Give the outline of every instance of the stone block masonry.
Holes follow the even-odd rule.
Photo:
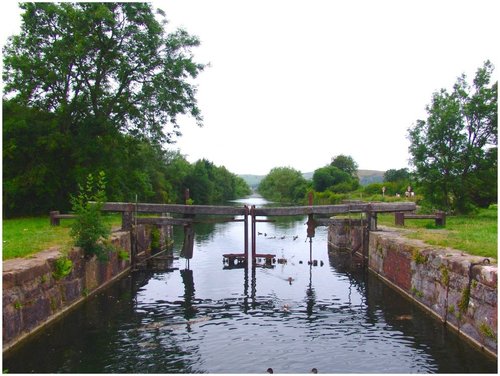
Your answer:
[[[497,348],[497,270],[496,260],[485,261],[485,257],[473,256],[457,250],[432,246],[418,240],[410,239],[404,236],[405,230],[386,228],[381,231],[370,232],[369,241],[369,268],[380,277],[406,295],[478,346],[496,356]]]
[[[70,274],[60,279],[55,278],[53,274],[56,260],[62,256],[60,249],[54,248],[36,254],[29,258],[8,260],[3,262],[3,351],[7,350],[24,338],[33,333],[58,317],[66,311],[85,299],[85,297],[94,292],[130,269],[130,261],[122,258],[114,251],[109,252],[109,261],[100,261],[95,258],[85,259],[82,249],[74,248],[69,251],[68,256],[73,264]],[[130,232],[114,232],[111,238],[112,245],[130,254],[131,244]]]
[[[26,258],[8,260],[3,262],[3,351],[7,351],[22,340],[61,316],[68,310],[73,308],[87,297],[129,271],[131,266],[130,259],[132,244],[131,231],[117,231],[112,233],[110,240],[115,249],[122,252],[113,251],[109,252],[107,261],[100,261],[95,258],[85,258],[82,249],[74,248],[67,253],[73,264],[70,274],[59,279],[54,277],[55,263],[63,254],[59,248],[55,247]],[[137,253],[141,255],[149,253],[151,241],[151,225],[137,225],[134,230]],[[166,246],[172,238],[172,225],[158,225],[160,232],[160,247]],[[128,253],[128,257],[121,257],[124,252]]]

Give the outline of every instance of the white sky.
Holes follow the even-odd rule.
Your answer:
[[[238,174],[267,174],[272,167],[291,166],[303,172],[312,171],[329,163],[333,156],[343,154],[352,156],[361,169],[383,170],[408,167],[408,151],[407,130],[416,120],[426,118],[425,107],[430,101],[433,92],[443,88],[450,89],[458,76],[464,72],[470,79],[487,58],[500,70],[499,26],[500,0],[421,0],[417,1],[385,0],[299,0],[163,0],[152,3],[165,11],[168,20],[167,31],[182,26],[201,39],[202,45],[194,51],[198,61],[212,64],[197,78],[199,106],[204,116],[204,127],[198,129],[190,119],[183,119],[181,125],[183,135],[173,147],[180,149],[190,162],[205,158]],[[19,30],[20,18],[16,3],[4,0],[0,3],[1,42]]]

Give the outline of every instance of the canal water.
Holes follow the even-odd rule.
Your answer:
[[[222,254],[243,252],[243,224],[239,222],[196,225],[194,255],[188,265],[185,259],[179,257],[168,262],[162,269],[137,271],[118,281],[3,358],[3,369],[13,373],[264,373],[270,367],[277,373],[309,373],[315,367],[319,373],[497,373],[497,362],[463,341],[437,321],[361,268],[346,268],[335,261],[327,250],[327,229],[318,227],[312,243],[312,259],[318,262],[309,266],[310,244],[306,236],[306,217],[290,217],[257,224],[257,253],[274,253],[280,261],[271,267],[239,268],[228,269],[223,262]],[[175,228],[174,256],[178,256],[182,247],[182,228]],[[236,204],[266,204],[261,198],[249,198]]]

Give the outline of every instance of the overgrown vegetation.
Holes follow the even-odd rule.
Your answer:
[[[68,255],[63,255],[54,261],[54,270],[52,274],[55,279],[58,280],[63,278],[70,274],[73,268],[73,262],[66,256]]]
[[[151,250],[156,251],[160,249],[160,231],[158,227],[157,226],[153,226],[151,229],[151,242],[150,246]]]
[[[110,227],[106,225],[102,218],[101,208],[106,200],[105,189],[105,174],[101,171],[96,179],[92,174],[88,174],[85,187],[79,186],[79,192],[76,196],[72,196],[71,199],[73,210],[77,216],[72,226],[70,234],[74,239],[75,245],[82,248],[86,256],[90,257],[95,255],[100,259],[106,259],[107,252],[111,250],[106,241],[110,234]]]

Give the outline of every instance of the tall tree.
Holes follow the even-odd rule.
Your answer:
[[[358,166],[357,164],[351,156],[348,156],[341,154],[332,158],[330,165],[335,167],[345,172],[354,178],[357,178],[357,172]]]
[[[24,105],[44,110],[57,115],[61,132],[75,134],[82,128],[89,128],[88,133],[93,137],[109,134],[109,129],[125,132],[157,142],[170,142],[173,136],[179,134],[177,119],[179,114],[190,113],[200,125],[202,120],[195,96],[196,89],[189,79],[195,78],[205,65],[194,62],[190,49],[199,45],[199,40],[181,29],[166,35],[162,23],[158,22],[151,5],[144,3],[21,3],[23,21],[20,34],[11,38],[4,49],[4,72],[5,92],[13,95],[17,101]]]
[[[431,204],[441,209],[467,212],[475,205],[484,205],[496,201],[496,181],[497,177],[495,156],[497,145],[497,125],[498,121],[497,110],[498,82],[489,85],[494,67],[488,60],[483,66],[477,70],[472,86],[468,84],[465,75],[459,77],[451,93],[443,89],[433,95],[431,104],[426,107],[428,115],[427,120],[419,120],[409,130],[411,162],[416,167],[416,176],[426,198]],[[495,187],[488,190],[481,189],[486,185]]]
[[[3,50],[4,69],[2,73],[5,84],[3,107],[4,168],[4,216],[38,214],[51,209],[69,210],[69,196],[90,172],[105,171],[108,179],[108,199],[132,200],[136,194],[142,199],[160,202],[178,201],[178,186],[166,180],[169,171],[162,162],[165,142],[172,142],[179,133],[178,116],[189,113],[201,126],[202,118],[197,104],[194,80],[205,66],[195,62],[191,51],[199,44],[199,40],[181,29],[167,34],[164,12],[155,15],[151,5],[144,3],[22,3],[22,24],[20,34],[10,38]]]

